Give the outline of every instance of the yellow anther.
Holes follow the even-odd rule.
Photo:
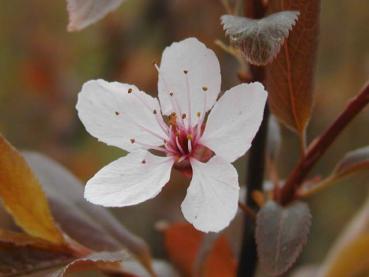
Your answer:
[[[176,125],[177,117],[176,113],[174,112],[170,114],[168,118],[168,121],[170,125]]]
[[[199,113],[198,111],[196,114],[197,117],[200,117],[201,115],[200,111]]]
[[[192,140],[193,138],[192,134],[188,134],[187,136],[187,140]]]

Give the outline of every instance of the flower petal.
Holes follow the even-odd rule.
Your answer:
[[[191,163],[193,171],[193,176],[185,198],[181,206],[182,211],[185,218],[194,225],[194,227],[204,232],[217,232],[227,227],[235,215],[238,207],[239,192],[238,175],[235,168],[229,163],[217,156],[213,156],[206,164],[193,159]]]
[[[155,118],[154,110],[160,114],[160,108],[157,100],[144,92],[138,90],[138,88],[132,85],[115,82],[110,83],[103,80],[93,80],[85,83],[78,97],[77,110],[80,119],[89,133],[100,140],[110,145],[116,146],[128,151],[130,151],[141,148],[150,148],[144,145],[158,146],[163,144],[163,139],[166,135]]]
[[[215,105],[209,115],[206,125],[204,133],[201,139],[201,143],[209,148],[229,162],[232,162],[243,155],[250,147],[253,139],[260,126],[263,116],[264,109],[267,97],[267,93],[259,82],[247,84],[242,84],[234,87],[224,94]]]
[[[174,43],[165,49],[162,56],[160,67],[158,87],[160,102],[165,115],[177,110],[172,105],[174,99],[177,102],[181,113],[189,114],[188,94],[190,99],[192,119],[198,112],[202,113],[205,105],[204,101],[206,92],[206,111],[208,111],[214,104],[220,91],[221,79],[219,62],[214,52],[206,47],[206,46],[195,38],[189,38],[180,42]],[[174,96],[169,96],[171,91]]]
[[[129,154],[113,162],[106,166],[87,182],[85,189],[84,196],[89,202],[108,207],[122,207],[137,204],[154,197],[159,193],[164,185],[169,181],[171,169],[174,161],[171,157],[160,157],[152,154],[146,151],[138,151]]]

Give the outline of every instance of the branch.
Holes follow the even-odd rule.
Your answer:
[[[342,131],[354,118],[369,102],[369,82],[367,82],[358,95],[349,101],[349,102],[345,109],[322,135],[314,141],[311,144],[303,157],[288,177],[285,184],[281,190],[280,198],[279,200],[281,204],[287,204],[294,199],[296,191],[301,185],[304,179],[315,164],[321,157]]]

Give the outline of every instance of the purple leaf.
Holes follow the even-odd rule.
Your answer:
[[[105,16],[110,12],[118,8],[118,7],[124,0],[67,0],[67,8],[69,15],[69,23],[67,28],[69,32],[75,31],[79,31],[103,18]]]
[[[278,276],[286,272],[293,264],[301,252],[306,242],[310,228],[311,222],[311,215],[308,206],[302,202],[295,202],[285,208],[272,201],[270,201],[261,209],[257,216],[256,227],[256,238],[257,248],[261,266],[263,270],[273,276]]]

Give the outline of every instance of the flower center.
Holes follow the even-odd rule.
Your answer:
[[[172,113],[168,118],[168,123],[170,132],[169,133],[169,139],[165,145],[177,159],[177,160],[181,161],[188,158],[192,156],[198,146],[198,142],[201,136],[201,133],[199,133],[197,126],[188,126],[187,128],[183,121],[187,117],[184,113],[179,120],[176,114]]]

